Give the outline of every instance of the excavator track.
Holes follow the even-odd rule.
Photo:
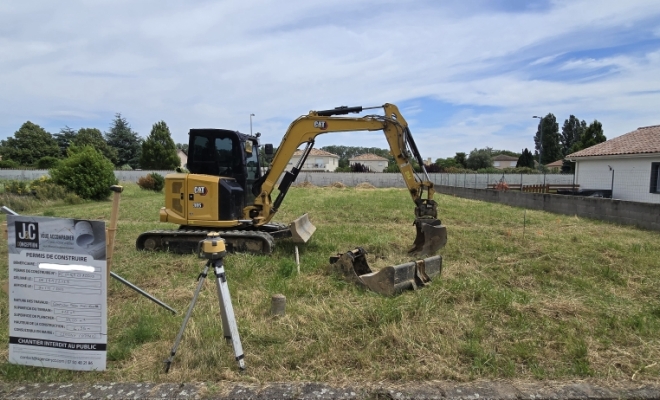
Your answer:
[[[199,242],[205,239],[209,232],[218,232],[224,240],[228,252],[246,252],[258,254],[272,254],[276,238],[291,236],[286,234],[286,225],[278,224],[270,224],[265,228],[269,231],[259,230],[234,230],[220,231],[212,229],[190,228],[183,228],[176,230],[155,230],[142,233],[136,240],[136,246],[137,250],[158,251],[169,251],[178,254],[189,254],[196,253]]]

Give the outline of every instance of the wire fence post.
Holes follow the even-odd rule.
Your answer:
[[[464,176],[464,189],[466,186],[466,180],[467,174],[465,171]]]
[[[522,193],[523,189],[523,175],[521,172],[520,177],[520,190]]]

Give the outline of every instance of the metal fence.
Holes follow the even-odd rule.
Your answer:
[[[478,174],[462,173],[458,174],[444,173],[430,173],[429,177],[430,181],[437,185],[484,189],[503,180],[511,188],[520,188],[520,186],[553,184],[570,185],[574,184],[574,176],[562,174],[535,174],[531,175],[519,174]],[[361,183],[369,183],[376,187],[384,188],[388,187],[405,188],[405,183],[401,174],[395,173],[340,173],[328,172],[324,173],[312,172],[301,172],[295,183],[308,182],[317,186],[329,186],[336,182],[340,182],[348,186],[355,186]]]

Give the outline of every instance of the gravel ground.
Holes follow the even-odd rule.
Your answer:
[[[660,382],[594,382],[586,381],[564,382],[527,382],[481,381],[469,383],[439,382],[429,382],[391,386],[381,385],[332,386],[321,383],[276,383],[260,385],[245,385],[222,382],[218,383],[163,384],[139,383],[67,384],[28,384],[22,385],[0,383],[0,398],[7,399],[186,399],[311,399],[319,400],[330,399],[462,399],[473,400],[496,399],[510,400],[519,399],[540,400],[605,399],[660,399]]]

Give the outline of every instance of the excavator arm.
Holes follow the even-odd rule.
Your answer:
[[[380,107],[341,107],[330,110],[318,111],[310,111],[308,115],[302,116],[291,123],[277,150],[269,169],[261,180],[260,192],[256,194],[255,202],[244,209],[244,217],[251,219],[255,226],[266,224],[273,218],[291,185],[295,180],[312,148],[318,135],[334,132],[371,131],[383,130],[392,153],[415,205],[415,223],[417,230],[417,236],[410,253],[418,255],[432,254],[445,245],[447,240],[446,229],[437,218],[437,205],[433,198],[434,192],[433,185],[427,174],[421,157],[405,120],[396,106],[392,104],[386,104]],[[382,107],[385,115],[369,115],[358,118],[336,116]],[[290,171],[284,172],[295,151],[303,144],[307,144],[299,163]],[[416,159],[422,169],[425,179],[417,178],[411,162],[412,156]],[[274,202],[271,195],[283,171],[284,175],[278,187],[279,193]]]

